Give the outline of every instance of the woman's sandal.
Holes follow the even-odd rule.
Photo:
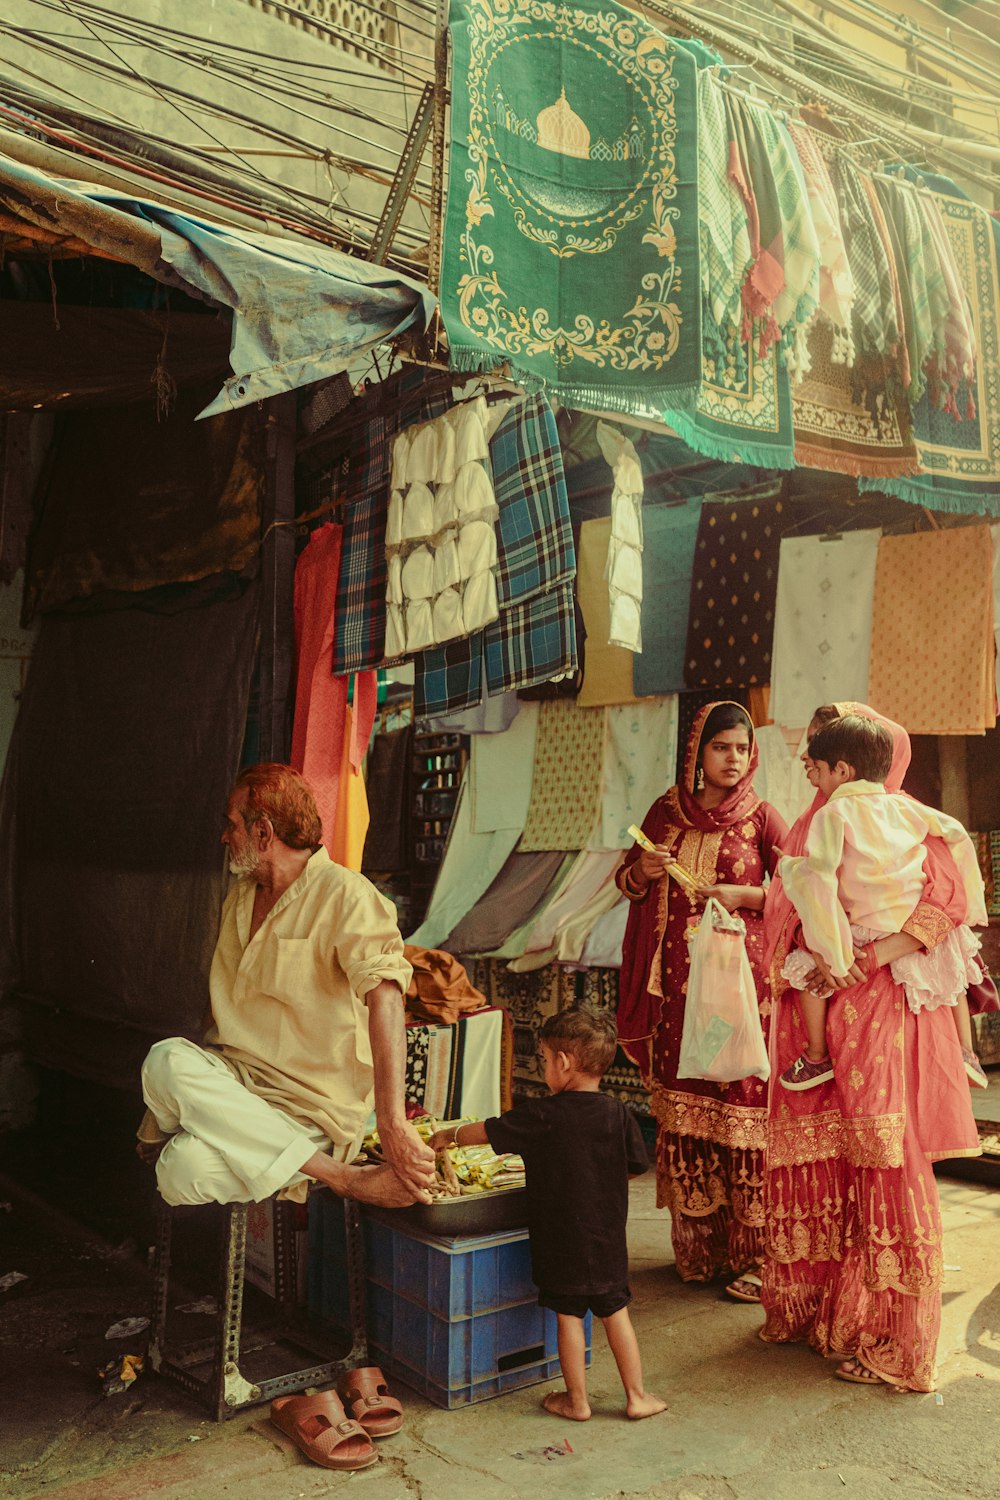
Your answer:
[[[835,1378],[849,1382],[870,1386],[887,1384],[882,1377],[867,1368],[855,1357],[851,1357],[834,1371]]]
[[[755,1274],[747,1273],[737,1278],[725,1287],[725,1294],[733,1300],[748,1303],[761,1303],[761,1278]]]
[[[348,1418],[340,1398],[333,1390],[310,1396],[278,1397],[270,1405],[270,1421],[293,1441],[306,1458],[322,1467],[340,1470],[361,1470],[378,1461],[378,1455],[368,1435],[358,1422]]]
[[[398,1432],[404,1423],[402,1403],[390,1394],[385,1377],[379,1367],[361,1367],[345,1373],[337,1382],[337,1391],[350,1415],[357,1420],[370,1438],[382,1438]]]

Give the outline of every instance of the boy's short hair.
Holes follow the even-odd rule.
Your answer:
[[[878,783],[884,783],[891,767],[894,748],[891,734],[885,726],[872,719],[856,714],[846,714],[825,725],[809,740],[808,751],[810,759],[822,761],[831,767],[842,761],[853,767],[858,779]]]
[[[553,1051],[562,1051],[572,1056],[580,1071],[592,1077],[601,1078],[613,1061],[618,1046],[616,1022],[610,1013],[596,1010],[586,1005],[573,1005],[548,1018],[541,1028],[540,1040]]]

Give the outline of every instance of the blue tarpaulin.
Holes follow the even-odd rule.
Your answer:
[[[10,213],[62,236],[72,236],[115,258],[131,263],[159,281],[233,311],[230,363],[234,374],[200,416],[213,415],[324,379],[345,369],[357,357],[413,327],[426,328],[436,303],[426,286],[392,270],[346,255],[318,242],[291,239],[224,226],[165,205],[92,184],[54,177],[0,154],[0,202]]]

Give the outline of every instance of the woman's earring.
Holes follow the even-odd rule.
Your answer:
[[[703,767],[699,766],[697,770],[696,783],[696,789],[700,791],[704,789],[705,781]]]

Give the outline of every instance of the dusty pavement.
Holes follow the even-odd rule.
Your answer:
[[[67,1224],[50,1219],[33,1274],[38,1288],[0,1306],[0,1353],[5,1369],[0,1447],[0,1495],[18,1500],[44,1495],[63,1500],[223,1500],[290,1500],[349,1493],[363,1500],[538,1500],[563,1494],[600,1500],[799,1500],[860,1493],[867,1500],[1000,1495],[1000,1191],[942,1178],[947,1264],[939,1401],[933,1396],[900,1396],[834,1381],[831,1366],[802,1347],[767,1347],[756,1338],[759,1310],[722,1301],[718,1288],[682,1287],[669,1265],[668,1217],[654,1208],[650,1178],[634,1184],[631,1236],[636,1319],[650,1386],[670,1402],[667,1414],[635,1425],[622,1419],[617,1373],[598,1332],[590,1383],[595,1415],[589,1424],[563,1423],[540,1412],[541,1385],[449,1414],[404,1391],[409,1421],[403,1433],[381,1445],[381,1464],[353,1477],[316,1469],[270,1433],[263,1407],[216,1426],[174,1388],[146,1377],[128,1394],[104,1400],[92,1374],[110,1321],[146,1310],[142,1270],[94,1240],[72,1239]],[[14,1201],[0,1224],[9,1251],[18,1255],[19,1230],[38,1223],[31,1206]]]

